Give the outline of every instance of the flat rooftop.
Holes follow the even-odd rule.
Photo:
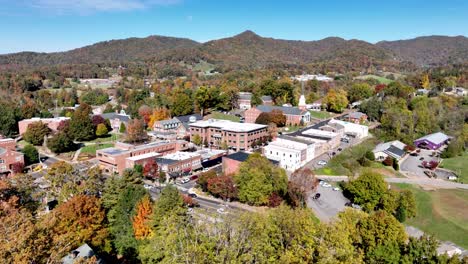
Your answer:
[[[189,125],[192,127],[199,127],[204,128],[211,127],[215,127],[223,130],[235,132],[248,132],[260,129],[266,128],[267,126],[265,125],[249,123],[243,123],[228,121],[229,120],[208,119],[210,120],[198,121]]]
[[[200,154],[192,152],[178,152],[174,153],[165,155],[162,157],[161,158],[169,160],[184,160],[196,157],[200,157]]]
[[[161,154],[157,152],[151,152],[153,153],[148,153],[127,158],[127,160],[136,161],[149,158],[161,156],[163,154]]]
[[[312,129],[314,128],[303,131],[302,134],[305,135],[316,136],[326,138],[333,138],[337,136],[337,133],[336,133],[329,131],[325,131],[317,129]]]

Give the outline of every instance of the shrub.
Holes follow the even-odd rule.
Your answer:
[[[372,151],[368,151],[366,152],[364,157],[367,159],[371,161],[374,161],[375,160],[375,156],[373,152]]]
[[[393,166],[393,159],[389,156],[386,157],[388,158],[386,158],[381,162],[386,166]]]

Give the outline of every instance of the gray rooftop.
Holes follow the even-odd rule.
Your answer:
[[[239,95],[239,99],[244,100],[251,100],[252,96],[252,93],[246,92],[240,92]]]
[[[256,108],[262,112],[270,112],[274,110],[280,110],[286,115],[302,115],[306,113],[307,111],[299,109],[300,108],[295,107],[291,107],[275,106],[262,105],[258,105]]]
[[[360,112],[353,112],[348,115],[350,119],[351,118],[356,119],[360,119],[365,116],[367,116],[364,113]]]
[[[101,116],[105,119],[109,119],[110,120],[114,119],[118,119],[122,122],[127,122],[131,119],[130,116],[126,115],[118,114],[119,113],[115,113],[111,112],[113,113],[106,113],[99,115]]]

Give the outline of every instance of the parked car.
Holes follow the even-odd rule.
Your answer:
[[[414,152],[410,153],[410,156],[418,156],[418,153]]]
[[[190,180],[189,178],[185,177],[186,178],[182,178],[181,181],[182,184],[188,183]]]
[[[144,187],[146,189],[151,189],[152,187],[152,186],[148,184],[144,184],[143,188]]]
[[[189,193],[188,196],[192,198],[197,198],[197,195],[194,193]]]
[[[336,187],[332,189],[334,190],[332,191],[340,191],[340,188]]]
[[[196,180],[200,177],[197,175],[192,175],[190,178],[190,180]]]
[[[328,188],[332,187],[332,185],[328,183],[324,183],[322,186],[326,188]]]
[[[327,162],[323,160],[320,160],[320,162],[319,160],[317,164],[321,166],[323,166],[327,164]]]
[[[419,161],[420,159],[421,161],[424,160],[424,157],[420,157]]]
[[[320,198],[321,194],[320,193],[316,193],[313,198],[313,199],[317,199]]]
[[[217,211],[219,214],[226,214],[227,213],[224,208],[218,208]]]
[[[342,151],[342,148],[339,148],[336,150],[341,151]]]

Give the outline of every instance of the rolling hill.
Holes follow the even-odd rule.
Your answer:
[[[48,53],[23,52],[14,54],[0,55],[0,65],[20,65],[33,66],[67,64],[77,64],[119,62],[129,62],[151,60],[158,62],[164,61],[179,62],[196,62],[204,60],[219,66],[230,68],[263,68],[276,64],[290,64],[301,65],[311,63],[339,63],[354,67],[367,67],[371,65],[394,65],[400,63],[410,63],[418,66],[439,65],[464,62],[468,61],[468,38],[461,36],[454,37],[438,36],[421,37],[409,40],[389,41],[384,41],[374,44],[354,39],[348,40],[336,37],[331,37],[316,41],[308,41],[286,40],[261,37],[250,30],[231,37],[200,43],[189,39],[158,36],[152,36],[145,38],[133,38],[101,42],[88,46],[64,52]]]

